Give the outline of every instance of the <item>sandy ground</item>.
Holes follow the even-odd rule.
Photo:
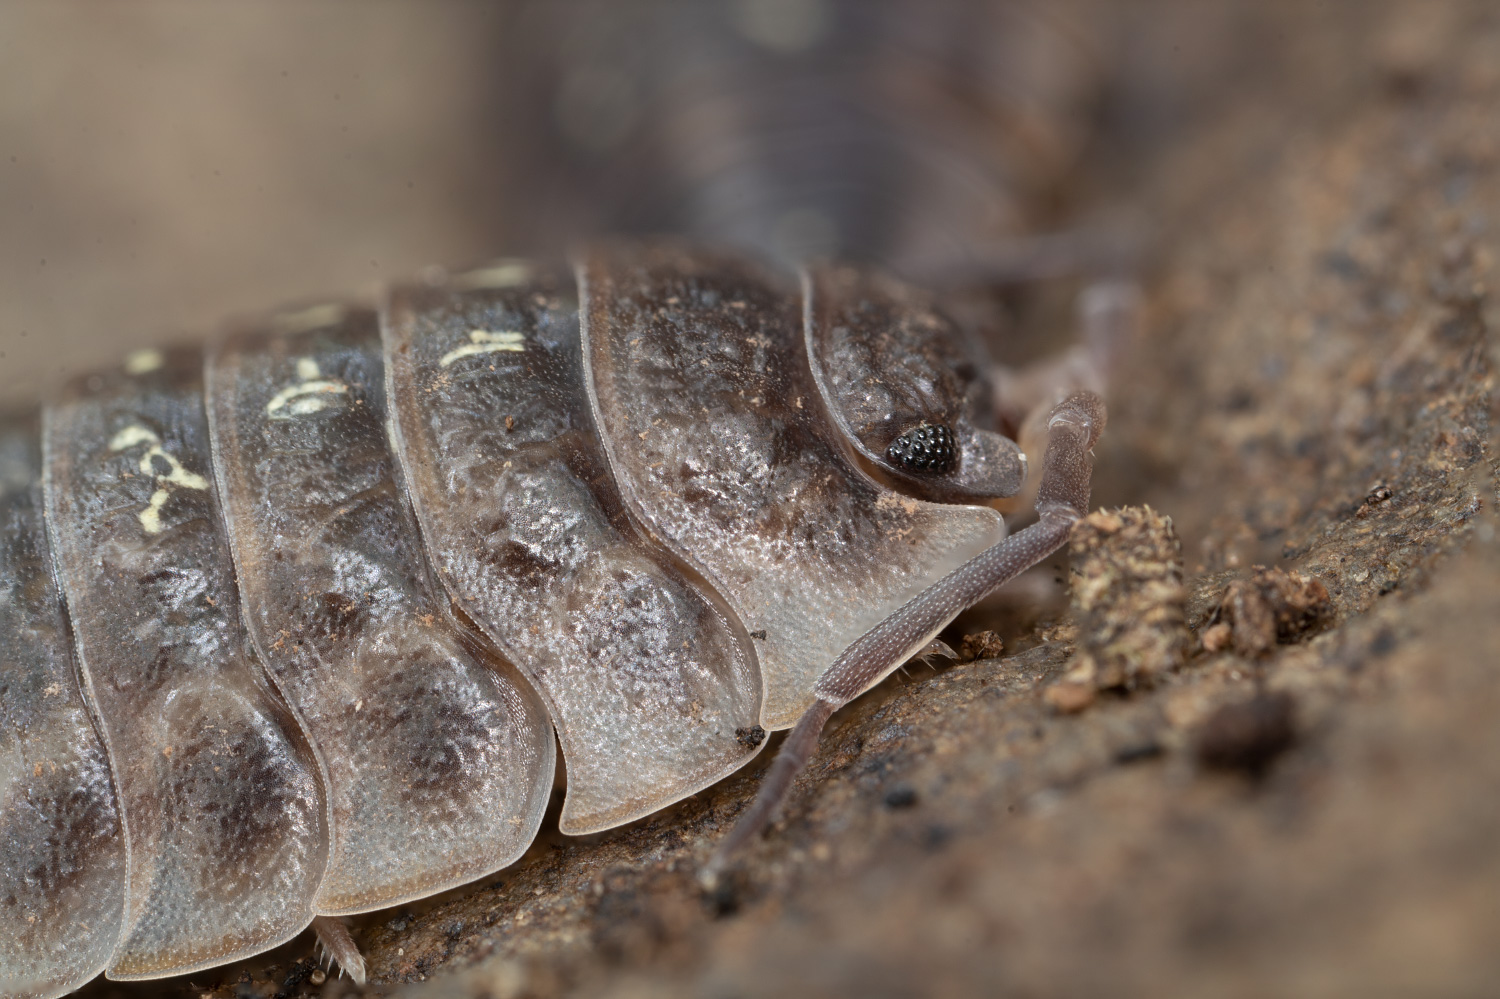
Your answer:
[[[692,872],[756,789],[752,770],[624,830],[575,840],[548,833],[523,863],[462,891],[360,920],[355,933],[370,959],[372,996],[1100,995],[1483,996],[1500,980],[1500,623],[1500,539],[1494,459],[1495,276],[1500,218],[1500,14],[1484,3],[1266,4],[1267,63],[1172,141],[1122,168],[1159,226],[1142,338],[1120,375],[1099,457],[1099,502],[1159,510],[1180,535],[1186,656],[1165,674],[1080,677],[1076,652],[1092,621],[1064,611],[1010,637],[1003,657],[899,675],[835,717],[781,824],[746,853],[727,889],[704,896]],[[460,207],[485,184],[470,158],[433,154],[418,137],[476,98],[462,60],[484,61],[475,32],[389,7],[388,45],[424,45],[432,60],[401,85],[402,141],[371,105],[336,136],[307,125],[322,154],[244,170],[268,189],[259,201],[233,175],[256,142],[184,165],[181,147],[102,117],[59,121],[22,106],[15,79],[0,86],[4,180],[0,346],[7,398],[28,397],[74,358],[146,341],[159,329],[195,330],[222,314],[363,282],[428,260],[478,256],[488,222]],[[112,137],[99,156],[142,165],[166,206],[195,171],[222,171],[228,193],[204,184],[140,243],[97,173],[71,163],[79,135]],[[305,937],[260,960],[173,983],[182,995],[352,994],[347,982],[318,985]],[[1254,607],[1257,564],[1300,574],[1327,594],[1316,613],[1263,648],[1233,629]],[[128,32],[161,32],[161,25],[95,9],[84,35],[37,7],[5,10],[68,51],[109,53]],[[273,87],[280,71],[174,47],[108,78],[125,100],[147,99],[170,58],[208,59],[205,80],[247,72]],[[284,97],[287,110],[370,64],[327,56],[311,42],[293,71],[328,75]],[[81,86],[79,71],[25,69],[27,90]],[[244,14],[236,35],[284,44],[274,15]],[[235,86],[202,84],[202,100],[232,120]],[[337,157],[359,149],[388,170],[340,171]],[[243,230],[254,262],[213,252]],[[342,238],[313,231],[312,211],[349,225]],[[111,316],[112,341],[88,339]]]

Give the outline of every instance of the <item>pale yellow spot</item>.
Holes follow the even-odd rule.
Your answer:
[[[148,534],[156,534],[162,532],[163,528],[160,514],[171,492],[164,488],[158,488],[153,494],[147,506],[139,513],[138,518],[144,531]]]
[[[275,420],[283,420],[312,414],[326,409],[332,402],[334,396],[347,395],[348,387],[343,382],[322,379],[320,369],[315,359],[303,357],[296,360],[296,372],[300,382],[280,389],[267,405],[266,410],[268,417]]]
[[[274,329],[280,335],[293,335],[336,324],[342,321],[347,313],[347,307],[338,303],[325,303],[296,311],[278,314],[270,320]]]
[[[163,353],[157,349],[141,349],[128,354],[124,363],[124,371],[128,374],[134,376],[143,375],[160,369],[165,361]]]
[[[492,288],[506,288],[520,286],[530,280],[532,273],[531,265],[526,261],[510,259],[496,261],[484,267],[456,275],[452,280],[452,286],[459,290],[472,290]]]
[[[171,493],[167,486],[176,486],[202,491],[208,490],[208,482],[204,477],[189,471],[174,457],[163,450],[158,436],[148,428],[138,425],[130,425],[115,434],[109,445],[111,451],[120,452],[143,444],[150,445],[137,464],[143,474],[155,476],[158,487],[153,493],[147,505],[137,516],[147,534],[160,533],[163,528],[160,514]],[[168,472],[156,473],[154,459],[160,459],[168,465]]]
[[[146,443],[154,445],[159,443],[159,438],[154,432],[147,428],[139,425],[130,425],[115,434],[108,446],[113,453],[125,450],[142,443]]]
[[[517,331],[507,331],[493,332],[482,330],[472,330],[469,335],[470,343],[462,345],[444,355],[439,362],[441,367],[446,367],[465,357],[488,353],[505,351],[516,352],[524,352],[524,334]]]
[[[153,446],[143,456],[139,464],[142,473],[149,474],[154,471],[154,459],[160,458],[168,464],[169,470],[165,474],[159,473],[156,476],[158,483],[168,483],[199,491],[208,490],[208,481],[203,477],[185,469],[175,457],[165,452],[158,446]]]

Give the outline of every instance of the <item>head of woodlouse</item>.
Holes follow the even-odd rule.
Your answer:
[[[925,292],[880,271],[836,265],[814,265],[804,271],[806,349],[826,407],[865,467],[904,492],[927,499],[954,502],[981,502],[1016,495],[1025,479],[1027,460],[1015,443],[999,432],[984,347],[953,322]]]

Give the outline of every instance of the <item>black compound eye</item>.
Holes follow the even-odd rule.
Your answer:
[[[910,472],[931,473],[945,473],[953,470],[958,458],[953,431],[947,426],[923,423],[907,431],[891,442],[886,452],[887,459],[894,465]]]

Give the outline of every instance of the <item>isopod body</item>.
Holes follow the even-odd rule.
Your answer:
[[[1087,484],[1086,452],[1103,418],[1059,444],[1081,418],[1060,412],[1048,461],[1068,489],[1042,487],[1043,533],[1006,539],[1003,518],[982,501],[1017,492],[1026,458],[996,431],[979,356],[923,294],[873,270],[827,264],[807,269],[800,286],[736,254],[662,240],[590,245],[570,272],[511,261],[394,288],[380,308],[321,305],[235,328],[210,349],[138,352],[120,369],[79,380],[42,415],[4,424],[0,612],[0,712],[0,991],[7,996],[60,996],[103,970],[112,978],[156,978],[220,964],[280,944],[317,917],[369,911],[467,882],[513,862],[535,836],[553,780],[555,730],[568,770],[563,832],[607,830],[694,793],[747,763],[772,731],[821,714],[880,680],[990,585],[996,564],[1012,574],[1057,546]]]

